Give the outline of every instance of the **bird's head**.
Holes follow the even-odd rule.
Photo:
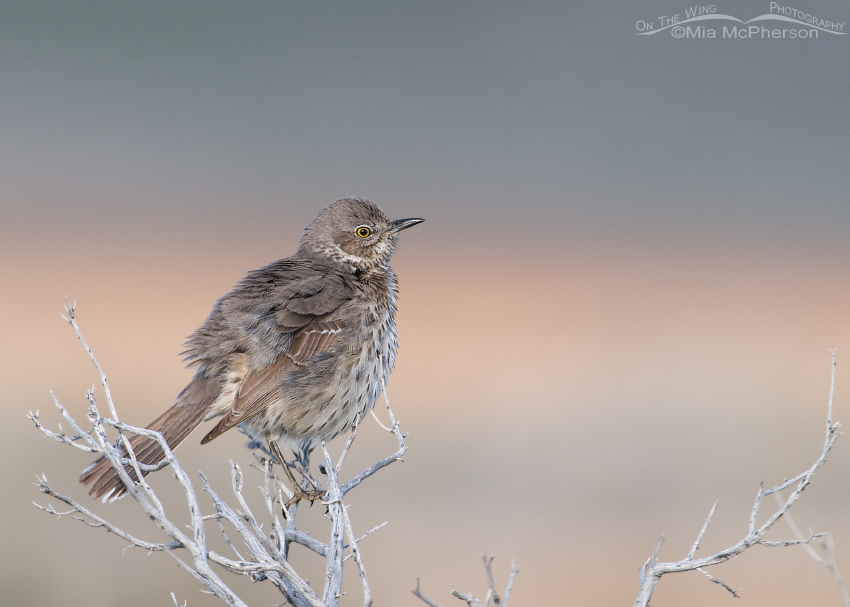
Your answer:
[[[361,271],[388,266],[395,247],[397,235],[400,231],[424,221],[419,218],[413,218],[398,220],[390,220],[376,204],[364,198],[344,198],[336,201],[321,211],[305,229],[300,242],[299,253],[308,255],[329,258]]]

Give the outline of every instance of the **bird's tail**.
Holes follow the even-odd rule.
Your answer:
[[[162,433],[170,449],[176,448],[206,416],[210,405],[218,395],[220,388],[215,378],[202,376],[199,372],[178,397],[176,404],[147,426],[147,429],[158,431]],[[84,486],[95,481],[89,493],[96,498],[115,499],[123,495],[127,490],[118,473],[105,457],[101,457],[84,470],[79,480]],[[164,458],[164,452],[161,446],[154,440],[137,435],[129,439],[138,463],[154,466]],[[129,464],[125,469],[130,477],[138,483],[138,477]],[[122,447],[122,456],[127,457],[127,449]],[[148,472],[142,472],[144,477]]]

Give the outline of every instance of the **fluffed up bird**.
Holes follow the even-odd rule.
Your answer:
[[[231,292],[219,299],[204,324],[189,338],[184,355],[197,372],[170,408],[146,427],[161,432],[172,450],[203,421],[223,416],[200,443],[204,444],[243,422],[252,435],[266,437],[275,453],[279,439],[296,449],[330,439],[352,426],[357,416],[372,409],[394,365],[397,346],[396,313],[397,283],[390,264],[399,232],[423,221],[420,217],[390,221],[377,205],[363,198],[344,198],[323,209],[305,229],[296,254],[248,273]],[[116,498],[127,492],[122,480],[103,456],[83,472],[79,482],[93,485],[89,493],[95,497]],[[130,440],[138,462],[152,466],[164,458],[163,449],[154,441],[136,435]],[[135,480],[135,473],[127,466],[128,473]]]

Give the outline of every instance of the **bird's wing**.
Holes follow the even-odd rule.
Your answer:
[[[289,349],[276,361],[263,369],[249,372],[241,384],[230,409],[212,430],[200,441],[205,444],[231,428],[255,416],[268,406],[281,398],[283,394],[285,376],[292,370],[304,364],[311,356],[332,350],[343,327],[340,322],[316,322],[296,332]]]
[[[264,321],[256,325],[266,327],[272,324],[268,322],[273,316],[277,338],[287,335],[286,346],[274,361],[262,368],[251,370],[241,384],[230,409],[201,443],[207,443],[229,429],[251,418],[282,397],[286,375],[291,371],[306,364],[310,358],[318,354],[332,352],[344,324],[338,320],[327,320],[327,316],[335,311],[346,301],[353,297],[349,286],[326,275],[303,277],[299,280],[288,281],[279,286],[267,299],[274,304],[263,313]]]
[[[285,356],[297,365],[303,365],[313,354],[331,351],[337,340],[339,334],[343,328],[342,323],[336,321],[316,322],[305,329],[298,331],[294,336],[291,344]]]
[[[282,395],[282,385],[281,380],[286,371],[287,363],[292,364],[288,359],[282,358],[262,370],[249,372],[241,384],[230,409],[211,431],[202,439],[201,444],[206,444],[231,428],[251,418]]]
[[[271,365],[289,348],[296,333],[317,320],[325,319],[347,301],[356,296],[356,289],[349,278],[301,259],[287,258],[248,273],[232,291],[220,299],[203,325],[196,330],[186,343],[187,349],[182,353],[190,364],[217,374],[223,369],[221,362],[238,353],[247,353],[251,358],[251,367],[258,369]]]
[[[283,303],[278,308],[280,315],[278,319],[280,325],[303,327],[308,323],[297,324],[301,321],[327,315],[339,308],[343,303],[354,296],[354,290],[351,284],[343,277],[338,275],[319,272],[304,273],[295,280],[281,281],[275,288],[270,298],[274,301]],[[290,321],[296,324],[290,325]]]

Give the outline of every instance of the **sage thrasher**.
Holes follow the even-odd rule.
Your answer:
[[[248,434],[264,437],[294,483],[275,443],[280,439],[294,448],[308,449],[313,441],[329,440],[352,426],[358,416],[372,409],[394,364],[397,346],[396,313],[397,283],[389,263],[400,231],[424,221],[418,218],[390,221],[377,205],[363,198],[344,198],[323,209],[303,232],[297,254],[248,273],[231,292],[219,299],[204,324],[189,338],[184,355],[197,372],[171,408],[146,427],[160,432],[173,450],[204,420],[224,416],[200,442],[204,445],[236,425],[246,423]],[[103,456],[83,472],[80,483],[94,483],[89,493],[95,497],[115,498],[127,492],[122,480]],[[153,440],[135,435],[130,442],[139,463],[154,465],[165,457],[162,448]],[[136,481],[136,474],[127,466],[128,474]]]

